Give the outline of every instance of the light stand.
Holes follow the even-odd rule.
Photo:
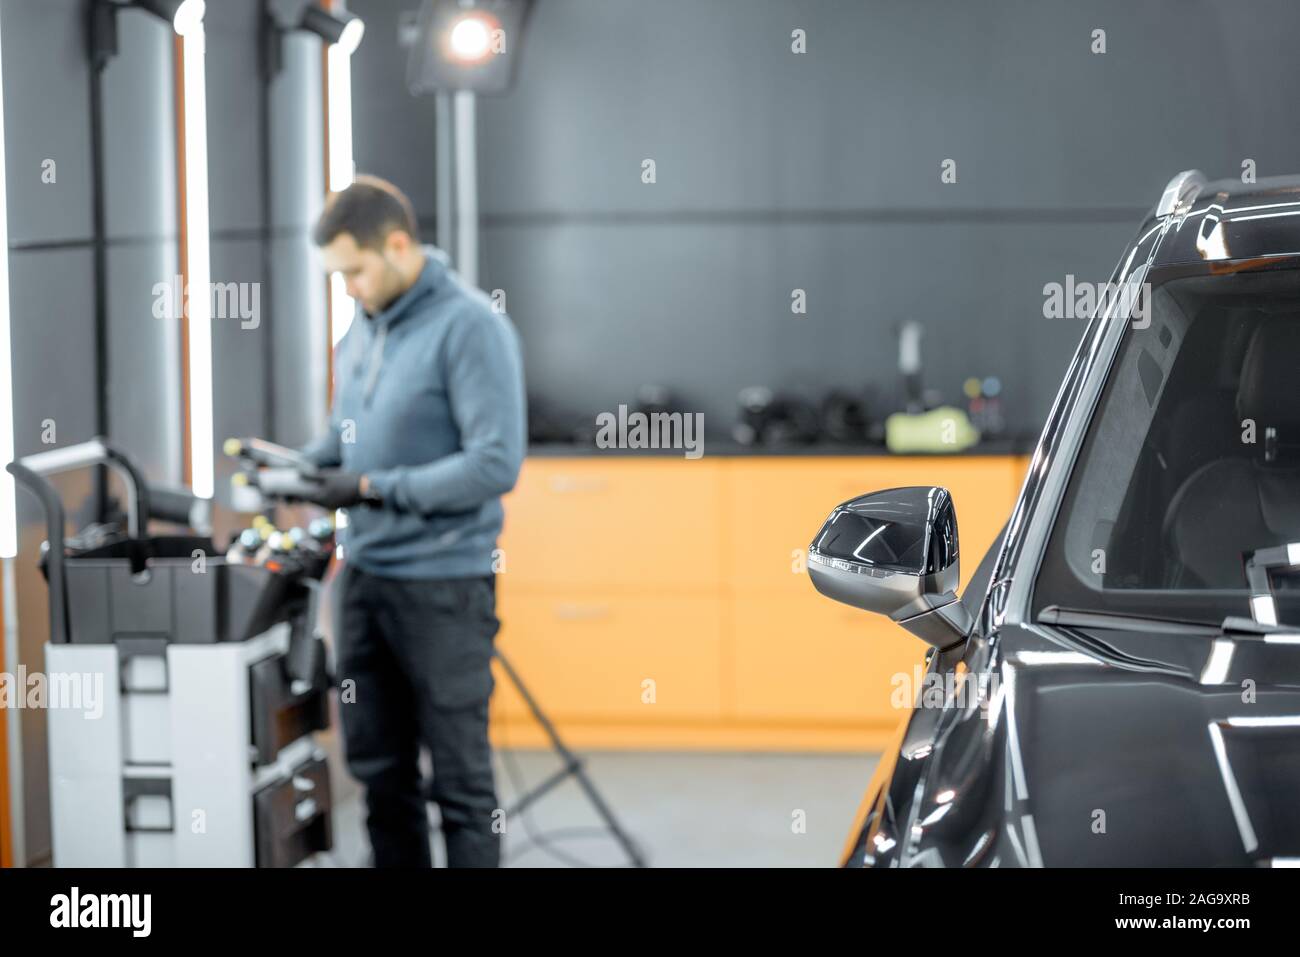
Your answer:
[[[588,776],[583,760],[568,749],[554,726],[508,660],[499,650],[495,650],[494,655],[550,741],[551,747],[562,760],[562,767],[521,796],[511,807],[505,809],[507,819],[519,814],[569,777],[573,776],[615,839],[623,849],[634,867],[647,867],[648,863],[640,850],[619,824],[613,812]]]

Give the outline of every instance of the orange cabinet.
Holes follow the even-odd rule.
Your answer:
[[[530,458],[505,506],[504,565],[499,580],[500,647],[572,745],[602,747],[879,748],[904,714],[896,707],[899,682],[912,683],[926,646],[886,619],[835,603],[816,594],[804,570],[804,550],[834,505],[864,492],[904,485],[944,485],[954,496],[959,521],[963,588],[1011,512],[1027,459],[995,456],[714,457],[700,462],[668,457],[594,456],[579,458]],[[493,710],[497,743],[545,745],[517,692],[498,667]]]
[[[631,457],[531,458],[526,461],[517,488],[505,499],[506,523],[500,543],[505,561],[505,580],[516,586],[578,587],[611,585],[654,588],[664,586],[717,587],[722,569],[721,539],[716,530],[722,495],[721,464],[717,461]]]
[[[802,560],[810,541],[835,505],[866,492],[911,485],[944,485],[952,494],[958,517],[963,588],[1008,517],[1022,471],[1020,460],[1010,457],[814,457],[730,460],[726,476],[726,577],[735,588],[808,587]]]
[[[723,600],[719,597],[644,593],[630,594],[576,589],[543,594],[514,591],[504,582],[498,609],[503,625],[497,643],[545,711],[557,719],[655,722],[685,718],[716,722],[721,716]],[[513,718],[525,714],[525,703],[499,670],[493,706],[497,714]]]
[[[906,689],[915,684],[914,667],[923,663],[926,645],[887,619],[825,599],[807,582],[805,592],[771,596],[748,592],[734,596],[730,657],[733,663],[734,709],[737,718],[770,721],[872,723],[890,729],[900,720],[911,699],[906,692],[894,694],[901,682]]]

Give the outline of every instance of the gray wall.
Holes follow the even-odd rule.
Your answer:
[[[909,317],[925,323],[925,381],[955,401],[967,375],[1001,375],[1012,428],[1037,430],[1082,327],[1075,321],[1042,319],[1044,283],[1107,279],[1123,245],[1173,172],[1195,166],[1214,176],[1239,175],[1243,158],[1256,159],[1260,176],[1296,170],[1300,130],[1289,118],[1300,71],[1290,43],[1300,25],[1300,7],[1279,0],[1213,4],[1205,0],[940,2],[725,0],[538,0],[511,94],[480,100],[479,177],[484,218],[481,285],[503,288],[525,342],[530,392],[584,415],[633,400],[640,383],[673,386],[717,428],[731,425],[738,389],[758,382],[818,394],[818,385],[896,387],[894,325]],[[365,0],[353,8],[386,24],[365,37],[355,70],[357,165],[391,177],[418,194],[431,188],[432,103],[407,97],[390,50],[396,9],[417,7],[415,1]],[[807,289],[808,317],[790,315],[793,288]],[[642,159],[656,159],[658,184],[640,183]],[[807,30],[808,53],[790,53],[792,29]],[[940,183],[940,163],[957,160],[957,184]],[[1090,52],[1092,29],[1106,29],[1107,53]]]
[[[94,307],[89,74],[86,49],[84,0],[1,0],[17,455],[41,451],[44,420],[54,420],[56,448],[94,436],[97,410],[106,403],[109,436],[139,462],[150,481],[176,484],[183,474],[180,325],[153,317],[154,286],[180,272],[173,35],[168,26],[137,9],[119,14],[120,52],[103,73],[107,244],[108,395],[99,397],[94,390]],[[256,328],[244,329],[236,319],[214,322],[215,442],[231,434],[267,435],[290,444],[306,440],[323,423],[325,394],[324,279],[307,237],[324,192],[319,40],[298,35],[286,43],[285,69],[271,86],[271,115],[274,201],[267,235],[258,166],[261,144],[257,0],[223,0],[207,4],[207,80],[212,280],[218,282],[265,283],[261,244],[269,236],[274,276]],[[35,565],[45,526],[33,498],[19,492],[20,553],[16,562],[20,661],[30,671],[43,670],[43,645],[48,637],[47,588]],[[44,714],[28,709],[21,713],[26,852],[37,863],[49,854],[48,799]],[[90,492],[87,476],[72,474],[56,479],[71,510]],[[226,500],[229,468],[218,454],[218,504]],[[42,184],[42,163],[56,161],[57,181]],[[219,509],[218,529],[230,528],[236,518]],[[274,404],[268,404],[267,380],[273,382]]]
[[[418,0],[350,0],[347,8],[365,21],[366,33],[352,60],[353,74],[354,154],[357,170],[382,177],[396,183],[411,199],[427,243],[433,241],[436,209],[434,100],[430,97],[418,98],[408,95],[405,81],[407,49],[399,46],[399,24],[404,15],[420,9]]]

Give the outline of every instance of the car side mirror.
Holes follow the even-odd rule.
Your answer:
[[[959,566],[957,521],[950,493],[942,487],[917,487],[891,489],[863,495],[836,506],[810,545],[807,566],[813,584],[823,595],[854,607],[885,614],[923,640],[942,649],[963,641],[973,628],[973,618],[958,599]]]

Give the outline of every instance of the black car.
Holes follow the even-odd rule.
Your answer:
[[[903,488],[863,495],[836,508],[810,546],[808,569],[819,592],[854,606],[887,614],[931,645],[923,686],[869,787],[843,859],[845,866],[1277,866],[1300,863],[1300,178],[1210,182],[1191,170],[1174,178],[1126,251],[1066,373],[1008,525],[958,599],[958,533],[952,501],[944,488]]]

